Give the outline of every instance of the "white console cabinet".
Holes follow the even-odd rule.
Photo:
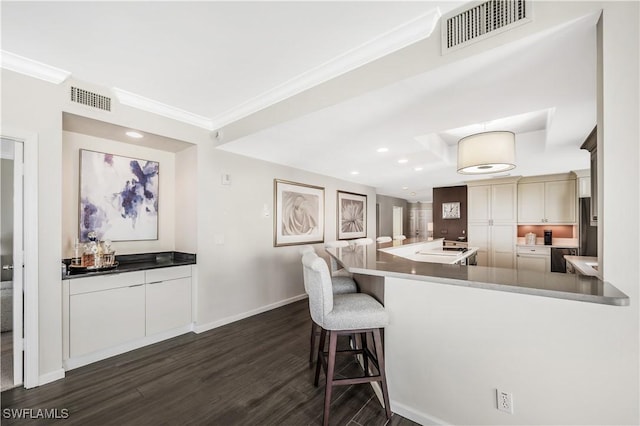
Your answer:
[[[71,369],[191,331],[192,324],[192,266],[188,265],[131,272],[76,278],[63,281],[63,356],[66,369]]]

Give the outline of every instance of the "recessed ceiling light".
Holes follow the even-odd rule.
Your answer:
[[[414,170],[417,171],[421,171],[424,169],[421,167],[415,167]]]
[[[358,175],[359,173],[359,171],[352,171],[351,174],[354,175]]]
[[[139,138],[143,138],[143,136],[141,133],[134,131],[128,131],[127,130],[126,135],[132,138],[139,139]]]
[[[378,148],[377,151],[377,152],[381,153],[388,152],[389,149],[384,147],[380,147],[382,148]]]
[[[408,190],[408,188],[409,187],[405,186],[401,188],[404,190]]]
[[[398,163],[403,164],[408,162],[408,159],[400,159],[399,158]]]
[[[411,196],[415,196],[417,194],[415,192],[411,192],[410,194]]]

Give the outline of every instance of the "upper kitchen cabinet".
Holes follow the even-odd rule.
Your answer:
[[[577,218],[577,195],[575,174],[561,174],[529,177],[520,179],[518,186],[518,224],[577,224]]]

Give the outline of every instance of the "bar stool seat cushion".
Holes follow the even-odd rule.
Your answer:
[[[335,276],[331,278],[333,294],[336,295],[352,293],[357,293],[357,286],[355,282],[351,277],[341,276]]]
[[[324,316],[324,324],[320,324],[325,330],[350,330],[363,329],[382,328],[388,325],[389,321],[389,317],[384,308],[379,302],[369,295],[360,293],[354,293],[350,294],[343,294],[333,300],[333,309]]]

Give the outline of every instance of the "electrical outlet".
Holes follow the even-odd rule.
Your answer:
[[[512,394],[497,389],[496,391],[497,405],[497,409],[510,414],[514,414],[513,405],[513,401]]]

